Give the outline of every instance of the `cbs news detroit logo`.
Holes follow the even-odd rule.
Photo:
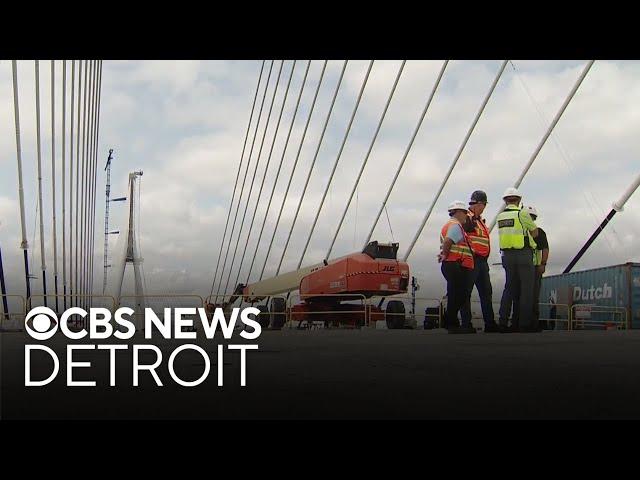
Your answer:
[[[115,339],[125,341],[134,337],[137,328],[131,319],[135,312],[131,308],[121,307],[112,314],[107,308],[91,308],[87,311],[78,307],[69,308],[58,318],[55,312],[49,308],[41,306],[32,309],[25,318],[25,330],[32,339],[42,342],[50,340],[57,334],[74,341]],[[261,313],[256,307],[234,308],[228,321],[222,308],[216,308],[212,315],[208,316],[204,308],[165,308],[163,320],[150,308],[145,308],[144,319],[144,339],[153,339],[154,328],[163,339],[196,340],[194,317],[197,313],[206,340],[213,340],[216,332],[220,331],[226,340],[231,340],[238,325],[241,329],[239,336],[246,340],[255,340],[261,335],[262,327],[254,317]],[[139,387],[140,371],[149,372],[158,387],[164,386],[156,370],[164,360],[161,348],[151,343],[140,344],[114,343],[67,343],[66,348],[66,385],[70,387],[96,387],[96,380],[73,380],[74,369],[92,368],[91,362],[74,360],[74,352],[91,350],[100,351],[109,356],[109,386],[115,387],[117,383],[115,363],[118,351],[132,351],[133,387]],[[192,343],[184,343],[173,350],[166,361],[171,381],[184,387],[195,387],[204,382],[211,374],[211,360],[208,353],[200,346]],[[53,349],[41,343],[24,345],[25,387],[42,387],[51,383],[60,374],[60,359]],[[204,361],[203,371],[197,379],[187,381],[176,375],[175,362],[179,355],[187,349],[198,353]],[[47,378],[34,379],[32,375],[32,355],[33,351],[41,351],[53,360],[53,368]],[[246,350],[258,350],[258,344],[228,344],[225,349],[240,352],[240,386],[246,386]],[[224,344],[217,344],[217,386],[223,387]],[[88,318],[88,329],[71,330],[69,326],[72,317]],[[141,362],[141,352],[150,352],[156,356],[153,362]],[[114,323],[123,329],[114,328]]]

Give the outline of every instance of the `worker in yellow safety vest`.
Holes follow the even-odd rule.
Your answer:
[[[505,285],[500,305],[499,320],[501,331],[506,332],[514,331],[527,332],[539,331],[538,324],[533,321],[534,265],[533,258],[536,247],[535,238],[538,234],[538,228],[528,212],[520,207],[522,196],[516,188],[510,187],[504,193],[503,198],[506,204],[505,209],[497,216],[497,221],[502,259],[502,264],[505,271]],[[513,300],[517,300],[518,308],[518,314],[514,314],[510,329],[507,324]]]
[[[540,294],[542,277],[545,272],[549,254],[549,246],[546,233],[542,228],[538,227],[538,234],[535,240],[536,246],[534,250],[534,256],[533,261],[535,270],[534,277],[533,300],[533,323],[535,326],[538,322],[540,328],[544,329],[549,327],[546,321],[539,321],[540,311]],[[533,221],[536,222],[539,214],[535,206],[526,206],[524,210],[528,211]],[[514,301],[514,310],[516,309],[516,305]]]
[[[469,299],[472,287],[472,277],[474,266],[474,259],[468,236],[463,226],[467,220],[468,211],[465,202],[455,201],[448,206],[449,219],[442,228],[440,235],[441,249],[437,259],[441,264],[441,271],[447,283],[447,301],[445,327],[451,333],[475,333],[469,319],[462,318],[462,327],[458,321],[458,313],[462,307]]]

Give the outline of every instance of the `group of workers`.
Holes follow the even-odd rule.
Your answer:
[[[461,201],[455,201],[448,206],[449,220],[442,228],[440,236],[441,248],[438,260],[441,264],[441,270],[447,284],[447,301],[444,326],[451,333],[477,333],[471,322],[471,295],[474,285],[478,291],[484,323],[484,333],[537,332],[542,330],[539,320],[539,298],[541,281],[549,255],[549,247],[545,232],[535,224],[539,212],[532,206],[521,207],[522,196],[516,188],[508,188],[502,196],[506,206],[497,218],[502,264],[505,271],[505,285],[501,299],[498,324],[495,320],[488,260],[490,252],[490,232],[482,216],[487,204],[487,194],[480,190],[472,192],[468,205]]]

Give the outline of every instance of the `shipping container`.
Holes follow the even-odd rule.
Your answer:
[[[541,308],[541,318],[551,318],[566,319],[571,308],[577,328],[602,328],[613,323],[619,323],[624,320],[629,328],[640,328],[640,263],[627,263],[618,265],[543,277],[539,302],[544,304]],[[566,328],[566,322],[557,322],[557,328]]]

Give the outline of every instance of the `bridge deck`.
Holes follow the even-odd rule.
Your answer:
[[[212,366],[210,377],[200,388],[185,388],[174,385],[166,373],[158,371],[166,386],[162,388],[150,387],[149,373],[140,373],[146,387],[131,388],[131,353],[123,353],[118,365],[118,389],[108,388],[108,364],[104,352],[92,352],[95,364],[86,375],[76,374],[79,379],[97,379],[99,387],[67,389],[64,385],[64,345],[61,351],[61,372],[54,383],[44,388],[20,389],[23,373],[20,368],[12,368],[23,354],[19,334],[1,333],[3,352],[3,417],[36,417],[195,418],[617,418],[640,417],[640,331],[585,331],[512,334],[448,335],[443,331],[328,330],[312,331],[265,331],[259,339],[260,350],[247,352],[247,387],[239,387],[240,355],[224,350],[224,387],[217,387],[215,341],[197,340],[211,354]],[[176,368],[184,379],[195,379],[202,373],[203,359],[188,351]],[[166,359],[179,342],[158,340]],[[142,360],[149,362],[153,360],[145,354]]]

